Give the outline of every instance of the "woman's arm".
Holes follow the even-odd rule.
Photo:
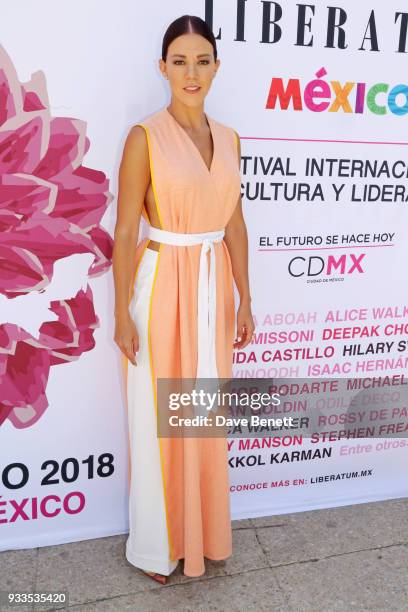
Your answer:
[[[132,363],[136,366],[135,353],[138,349],[138,335],[134,322],[129,313],[129,298],[130,284],[134,274],[134,262],[139,230],[140,219],[145,196],[150,180],[150,172],[147,142],[144,129],[139,126],[133,126],[128,134],[124,147],[119,172],[119,186],[117,206],[117,216],[114,234],[114,242],[112,260],[115,294],[115,342]]]
[[[251,299],[249,286],[248,267],[248,239],[246,226],[242,210],[242,201],[240,195],[237,204],[233,213],[226,227],[224,239],[230,255],[234,279],[240,296],[240,305],[237,312],[237,335],[240,340],[234,343],[234,348],[243,348],[248,345],[251,340],[253,332],[255,328],[251,311]],[[238,144],[238,164],[240,168],[240,157],[241,153],[239,137],[236,132]]]

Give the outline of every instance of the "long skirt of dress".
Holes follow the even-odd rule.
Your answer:
[[[129,536],[126,543],[126,558],[133,565],[144,570],[170,575],[178,565],[178,560],[170,560],[163,481],[160,456],[160,450],[153,393],[148,341],[148,322],[150,301],[158,255],[157,251],[146,248],[139,264],[134,290],[134,295],[130,304],[130,312],[139,334],[139,350],[136,354],[137,367],[129,362],[127,368],[127,400],[129,432],[130,472],[129,495]]]

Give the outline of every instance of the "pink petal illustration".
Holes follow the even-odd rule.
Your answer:
[[[99,223],[114,196],[109,192],[109,180],[101,170],[86,167],[83,162],[91,143],[86,134],[86,121],[70,117],[51,117],[45,75],[37,70],[25,84],[19,81],[15,67],[4,49],[0,45],[0,294],[10,299],[42,292],[52,282],[55,262],[76,254],[91,253],[94,257],[88,271],[89,279],[107,271],[111,265],[113,239]],[[31,426],[42,416],[48,406],[46,391],[50,367],[79,359],[83,352],[92,350],[95,346],[94,331],[99,326],[99,318],[95,312],[91,287],[87,285],[86,291],[80,289],[75,296],[67,295],[65,300],[52,301],[49,308],[59,319],[43,322],[36,338],[15,324],[0,321],[0,426],[7,418],[17,429]]]
[[[1,390],[0,413],[0,426],[7,417],[18,429],[29,426],[36,422],[48,405],[45,392],[50,366],[50,357],[48,351],[39,347],[33,338],[15,325],[8,324],[0,326],[0,359],[1,365],[0,376]]]

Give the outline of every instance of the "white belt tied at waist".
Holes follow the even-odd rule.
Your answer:
[[[196,378],[218,378],[216,362],[216,345],[215,341],[216,333],[216,261],[214,243],[222,241],[225,233],[224,229],[210,232],[196,233],[183,233],[173,232],[149,226],[148,233],[148,238],[155,241],[176,246],[188,246],[202,244],[200,256],[198,287],[198,325],[197,332],[198,354],[197,373]],[[210,271],[208,275],[207,251],[210,251]]]

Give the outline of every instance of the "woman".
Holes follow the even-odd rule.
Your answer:
[[[157,378],[232,378],[232,348],[244,348],[251,340],[254,328],[248,278],[248,244],[240,197],[240,156],[239,137],[233,129],[218,122],[204,113],[203,104],[219,65],[215,38],[206,23],[198,17],[185,15],[171,23],[164,36],[159,69],[171,88],[171,104],[131,128],[124,147],[119,176],[119,194],[113,258],[115,289],[115,341],[124,355],[129,430],[130,470],[129,529],[126,551],[128,561],[162,584],[174,570],[180,559],[184,559],[184,575],[199,576],[205,572],[204,557],[215,560],[228,558],[232,553],[227,444],[225,437],[165,438],[156,436]],[[136,246],[141,213],[149,223],[148,236]],[[233,278],[241,297],[237,315],[237,336],[234,341],[235,314]]]

